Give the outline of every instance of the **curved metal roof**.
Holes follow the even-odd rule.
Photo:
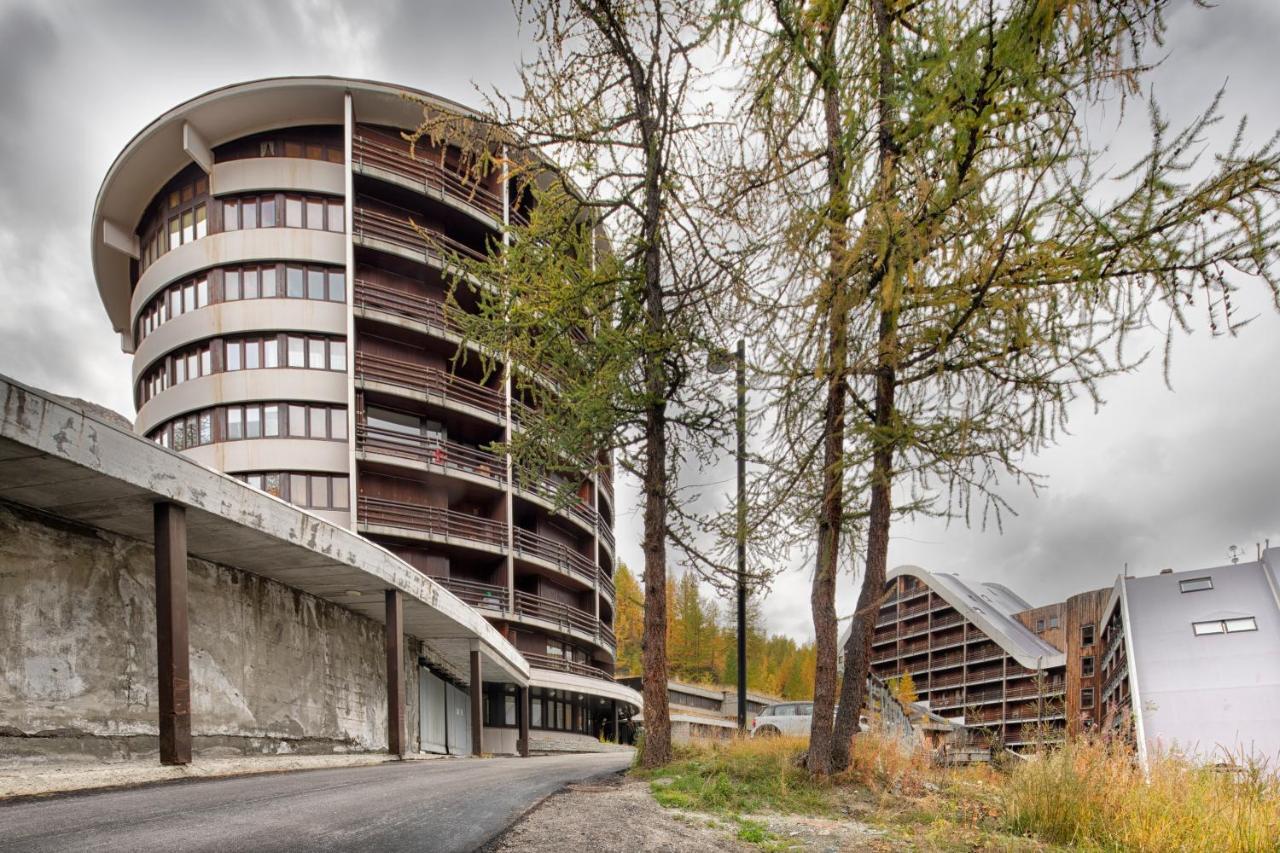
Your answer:
[[[1031,605],[1002,585],[994,583],[981,583],[971,586],[956,575],[947,573],[935,573],[914,565],[904,565],[895,568],[888,573],[886,580],[891,581],[901,576],[911,576],[923,582],[970,621],[976,625],[1022,666],[1033,669],[1040,669],[1066,665],[1066,654],[1042,639],[1015,618],[1015,614],[1030,609]]]

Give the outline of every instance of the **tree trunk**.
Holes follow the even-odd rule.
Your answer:
[[[835,591],[844,513],[844,464],[846,415],[848,342],[847,265],[846,261],[848,208],[842,149],[842,129],[839,92],[833,80],[823,80],[825,124],[827,139],[828,228],[829,252],[827,277],[826,322],[829,330],[826,358],[826,400],[824,405],[822,494],[819,512],[815,571],[811,591],[811,609],[815,632],[815,671],[813,715],[806,767],[811,774],[820,776],[831,773],[832,741],[837,670],[838,624],[835,607]],[[833,62],[831,40],[824,44],[824,55]]]
[[[643,650],[644,744],[641,764],[646,767],[657,767],[671,761],[671,739],[667,686],[668,678],[667,643],[667,580],[665,554],[666,519],[666,444],[665,403],[650,407],[646,421],[644,494],[645,498],[644,535],[643,539],[645,596]]]

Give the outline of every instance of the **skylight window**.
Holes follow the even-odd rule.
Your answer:
[[[1179,582],[1179,585],[1181,593],[1186,593],[1209,590],[1213,589],[1213,582],[1211,577],[1202,577],[1183,580]]]

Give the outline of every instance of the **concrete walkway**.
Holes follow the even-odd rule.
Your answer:
[[[569,783],[625,770],[630,754],[608,753],[547,757],[395,762],[361,767],[158,784],[143,787],[0,803],[0,851],[209,851],[222,850],[289,851],[366,849],[384,851],[472,851],[496,837],[532,806]]]

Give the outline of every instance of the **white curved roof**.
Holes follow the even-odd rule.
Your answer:
[[[902,565],[888,572],[887,582],[902,576],[911,576],[923,582],[970,621],[975,624],[1022,666],[1034,669],[1062,666],[1066,664],[1066,654],[1042,639],[1015,618],[1015,614],[1030,609],[1031,605],[1006,587],[995,583],[978,583],[971,586],[956,575],[947,573],[935,573],[914,565]]]

